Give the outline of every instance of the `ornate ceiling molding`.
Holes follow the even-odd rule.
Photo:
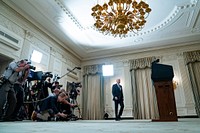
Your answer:
[[[66,12],[65,13],[72,21],[80,30],[81,30],[85,29],[83,27],[73,15],[65,6],[60,0],[55,0],[55,2],[56,2],[59,7],[60,5],[60,8],[64,11],[62,12]]]
[[[191,0],[190,3],[184,4],[186,3],[184,3],[180,5],[175,6],[171,13],[170,13],[166,19],[159,24],[148,30],[141,32],[137,33],[139,34],[131,33],[126,36],[128,37],[133,37],[145,35],[159,30],[171,23],[173,23],[173,22],[178,20],[183,14],[181,12],[186,9],[195,7],[197,5],[198,1],[199,0]],[[93,26],[89,27],[83,27],[74,16],[60,0],[55,0],[55,1],[66,14],[77,27],[81,30],[86,30],[91,29],[95,30],[97,29]],[[193,31],[195,32],[199,31],[198,29],[196,30]]]
[[[130,37],[132,36],[145,35],[155,31],[159,30],[169,24],[170,22],[173,23],[173,21],[177,21],[182,15],[181,11],[182,11],[189,8],[195,7],[197,4],[198,0],[194,0],[190,1],[190,2],[191,3],[179,5],[175,6],[171,13],[169,15],[164,21],[152,28],[146,31],[142,32],[138,34],[136,34],[130,35]]]

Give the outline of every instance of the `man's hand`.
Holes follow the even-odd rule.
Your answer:
[[[57,114],[63,118],[66,118],[67,116],[67,115],[63,113],[61,113]]]
[[[116,97],[113,99],[118,100],[118,98]]]
[[[77,107],[77,104],[70,104],[71,107]]]
[[[27,64],[24,66],[24,69],[28,69],[30,66],[31,65]]]
[[[31,90],[31,94],[32,96],[36,94]]]

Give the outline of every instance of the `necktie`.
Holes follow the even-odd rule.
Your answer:
[[[121,88],[119,84],[117,84],[120,90],[121,90]]]

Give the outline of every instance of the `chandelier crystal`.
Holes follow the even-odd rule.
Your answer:
[[[125,37],[128,32],[132,32],[136,33],[144,28],[145,22],[146,24],[146,19],[151,11],[151,9],[147,3],[146,4],[143,0],[137,1],[139,0],[109,0],[108,4],[105,2],[102,6],[98,4],[93,7],[92,6],[92,11],[93,11],[91,15],[93,16],[95,20],[95,24],[94,25],[98,30],[104,34],[110,34],[114,36]]]

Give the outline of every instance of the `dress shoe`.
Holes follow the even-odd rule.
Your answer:
[[[119,121],[121,120],[117,117],[116,119],[115,117],[115,121]]]
[[[118,119],[121,120],[121,116],[118,116]]]

